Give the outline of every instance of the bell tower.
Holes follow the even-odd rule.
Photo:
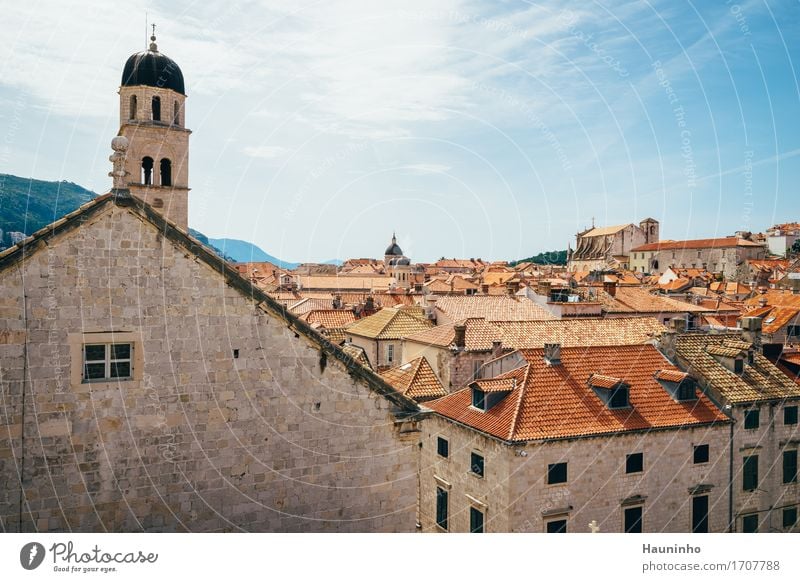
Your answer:
[[[126,62],[119,91],[120,101],[120,127],[118,135],[126,137],[129,144],[125,161],[128,188],[132,195],[144,201],[182,229],[188,230],[188,143],[191,132],[185,126],[185,103],[186,97],[182,72],[174,60],[159,52],[156,41],[155,25],[148,50],[133,54]]]

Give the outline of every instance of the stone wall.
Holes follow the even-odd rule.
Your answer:
[[[699,486],[709,497],[709,527],[712,532],[726,532],[729,509],[728,484],[729,466],[729,425],[624,434],[608,437],[586,438],[511,446],[434,415],[424,421],[421,463],[420,519],[423,531],[442,531],[435,523],[436,489],[443,482],[450,485],[450,532],[467,532],[469,527],[469,508],[477,500],[485,504],[487,532],[544,532],[547,520],[567,518],[569,532],[589,532],[589,521],[596,520],[602,532],[623,532],[623,503],[629,503],[639,494],[644,500],[633,505],[644,505],[643,526],[646,532],[691,532],[692,489]],[[548,464],[567,461],[569,478],[565,484],[547,485],[546,478]],[[473,449],[485,455],[485,478],[479,479],[469,473],[470,453]],[[625,475],[625,456],[639,452],[644,453],[644,472]],[[694,444],[710,444],[710,463],[693,465]],[[450,457],[444,460],[436,454],[436,438],[440,434],[450,441]]]
[[[232,287],[206,263],[165,236],[133,210],[109,204],[80,227],[51,239],[20,266],[8,265],[0,274],[0,312],[8,329],[0,338],[0,422],[0,515],[3,531],[414,531],[416,509],[418,436],[411,423],[398,424],[394,404],[350,373],[339,359],[324,356],[318,345]],[[81,383],[81,342],[102,341],[101,332],[119,334],[114,341],[132,341],[135,355],[132,381]]]

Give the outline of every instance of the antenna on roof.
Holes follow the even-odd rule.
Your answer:
[[[595,218],[593,215],[592,220],[592,227],[594,230],[595,226]]]

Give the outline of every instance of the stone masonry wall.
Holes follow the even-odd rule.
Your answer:
[[[469,528],[469,509],[477,500],[485,504],[486,532],[544,532],[549,519],[568,519],[568,532],[589,532],[589,521],[596,520],[602,532],[623,532],[623,501],[637,495],[643,496],[643,527],[646,532],[691,532],[692,496],[689,489],[702,485],[709,490],[709,531],[724,532],[728,523],[728,444],[729,426],[652,432],[511,446],[434,415],[424,421],[420,466],[420,519],[423,531],[442,531],[435,523],[436,488],[449,484],[449,532],[467,532]],[[568,479],[565,484],[547,485],[546,478],[548,464],[568,462]],[[469,473],[470,454],[473,450],[485,455],[485,476],[482,480]],[[644,472],[625,475],[626,454],[644,452]],[[694,466],[693,462],[693,444],[710,444],[710,462]],[[446,460],[437,455],[436,442],[437,435],[449,440],[450,456]]]
[[[222,277],[130,210],[112,205],[73,231],[60,235],[27,259],[24,267],[10,266],[0,273],[0,315],[8,327],[0,336],[0,516],[3,531],[414,531],[417,497],[417,432],[400,433],[390,402],[350,376],[339,360],[322,358],[318,347],[227,285]],[[92,332],[115,332],[134,339],[134,350],[141,363],[130,382],[76,383],[75,333],[91,342]]]

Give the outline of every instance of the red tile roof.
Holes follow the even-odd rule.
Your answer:
[[[404,395],[419,401],[441,397],[447,393],[427,360],[423,355],[407,363],[380,373],[384,380]]]
[[[627,431],[679,427],[727,421],[725,415],[703,394],[697,400],[676,402],[655,379],[656,372],[667,370],[678,371],[651,345],[579,348],[561,348],[561,365],[548,365],[544,360],[544,350],[519,350],[526,362],[519,368],[499,377],[517,380],[517,387],[497,404],[485,412],[472,408],[470,389],[461,390],[425,405],[440,415],[507,441],[524,441],[619,433]],[[621,378],[628,384],[631,409],[608,409],[587,383],[592,373]]]
[[[642,245],[638,247],[631,249],[631,252],[657,251],[666,250],[680,250],[716,248],[747,247],[754,247],[763,246],[756,243],[735,237],[726,237],[724,238],[700,239],[677,241],[664,241]]]

